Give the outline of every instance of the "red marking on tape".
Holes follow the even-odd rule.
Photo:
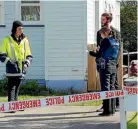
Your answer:
[[[4,104],[0,105],[0,112],[4,112],[5,111]]]
[[[122,91],[107,91],[109,92],[105,92],[106,96],[106,98],[117,97],[125,95],[124,94],[124,92]]]
[[[47,106],[56,105],[64,104],[65,103],[63,95],[62,97],[56,97],[46,98],[46,104]]]
[[[41,101],[39,100],[27,100],[29,101],[24,101],[10,102],[9,105],[9,110],[21,110],[27,108],[40,107],[41,107]]]
[[[138,94],[138,88],[136,87],[124,87],[124,91],[125,89],[128,93],[129,94]]]
[[[88,94],[84,94],[80,95],[82,94],[78,95],[70,95],[69,98],[68,102],[71,103],[77,102],[81,102],[91,100],[97,100],[101,99],[100,93],[90,93]]]
[[[27,108],[39,107],[46,106],[58,105],[67,103],[84,102],[89,101],[93,100],[92,101],[96,100],[112,98],[119,97],[123,97],[126,90],[126,92],[129,92],[127,93],[131,95],[138,94],[138,87],[133,87],[123,86],[124,90],[111,91],[107,91],[102,94],[102,92],[89,93],[79,94],[72,95],[66,96],[61,96],[49,97],[37,100],[28,100],[12,102],[1,103],[0,106],[0,112],[10,111],[15,110],[21,110]],[[46,104],[47,105],[42,105],[41,102],[42,101],[43,104],[43,99]],[[102,99],[103,94],[104,96]],[[66,101],[64,100],[67,99]]]

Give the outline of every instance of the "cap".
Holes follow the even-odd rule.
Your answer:
[[[23,26],[23,23],[19,21],[14,21],[13,23],[11,32],[14,34],[15,34],[16,30],[19,26]]]

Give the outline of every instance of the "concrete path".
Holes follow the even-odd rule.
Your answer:
[[[22,112],[23,111],[19,111],[13,114],[9,113],[0,113],[0,129],[120,129],[120,127],[119,120],[120,122],[119,112],[117,112],[114,116],[106,117],[99,117],[97,112],[95,112],[96,108],[92,107],[80,106],[55,106],[57,107],[42,108],[32,109],[28,109]]]

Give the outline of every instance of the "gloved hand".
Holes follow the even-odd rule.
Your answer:
[[[30,66],[30,60],[28,59],[23,63],[28,67]]]
[[[26,74],[27,68],[28,67],[27,64],[24,64],[23,67],[23,74]]]
[[[24,64],[24,68],[27,68],[28,67],[27,64]]]

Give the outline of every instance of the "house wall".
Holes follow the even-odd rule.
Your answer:
[[[86,87],[86,82],[84,81],[85,75],[85,54],[84,43],[86,47],[87,41],[87,31],[86,33],[87,25],[87,5],[86,1],[50,1],[46,1],[45,4],[45,41],[46,63],[45,61],[46,67],[45,71],[46,75],[45,77],[46,81],[46,84],[50,87],[54,88],[55,89],[62,89],[66,88],[73,87],[80,90],[84,90]]]
[[[4,1],[3,5],[4,3],[4,13],[3,11],[4,15],[3,14],[4,21],[3,19],[5,26],[0,27],[0,42],[1,42],[3,38],[11,33],[11,25],[13,20],[15,19],[14,14],[14,6],[15,8],[14,3],[13,1],[9,1],[8,3],[8,1]],[[4,74],[5,72],[5,64],[0,63],[0,77],[1,79]]]
[[[87,44],[95,44],[96,43],[95,38],[95,23],[96,25],[95,16],[95,1],[93,0],[88,0],[87,3]]]
[[[33,61],[30,68],[28,68],[28,73],[27,71],[26,78],[29,79],[33,79],[44,80],[45,78],[45,53],[44,42],[45,44],[44,39],[44,27],[24,27],[24,31],[28,38],[29,38],[30,44],[31,49],[33,57]]]

